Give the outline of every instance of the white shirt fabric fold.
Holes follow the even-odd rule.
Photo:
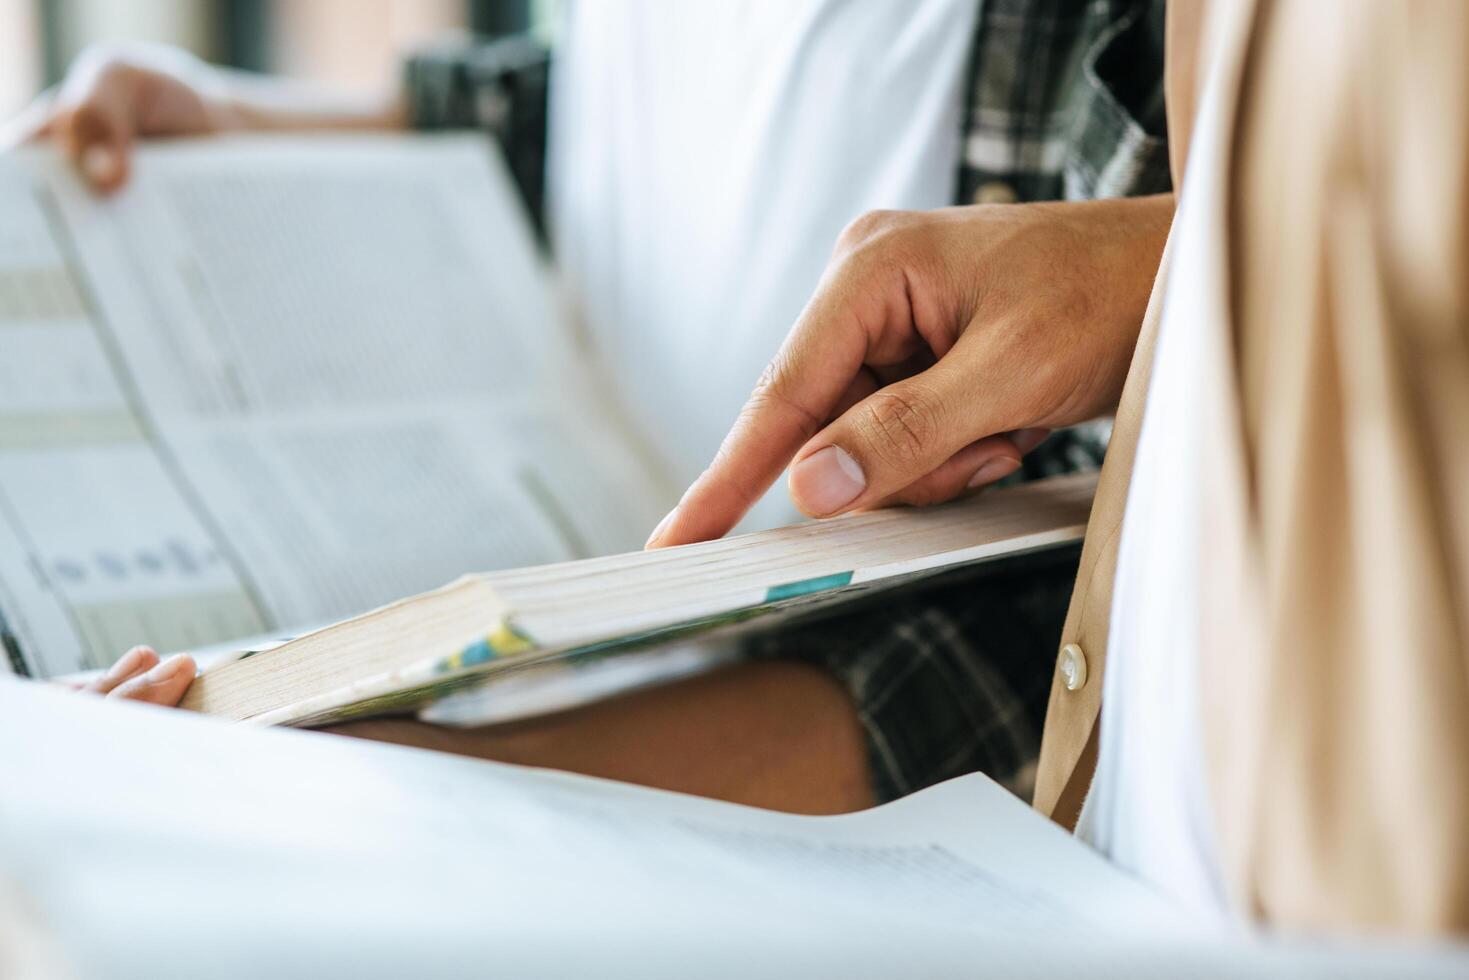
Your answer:
[[[854,218],[871,209],[926,209],[950,204],[959,166],[962,92],[978,7],[974,0],[921,0],[899,3],[799,0],[765,3],[670,3],[653,0],[571,4],[552,88],[548,205],[557,256],[573,298],[631,416],[679,484],[686,485],[707,465],[759,376],[814,290],[840,230]],[[750,522],[761,526],[787,522],[796,516],[778,485]]]

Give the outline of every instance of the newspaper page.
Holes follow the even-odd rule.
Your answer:
[[[1221,978],[1444,978],[1465,976],[1469,953],[1463,945],[1253,935],[1249,930],[1197,920],[978,773],[871,810],[834,817],[795,816],[582,777],[309,732],[236,727],[194,714],[112,703],[0,678],[0,740],[29,749],[0,755],[0,870],[78,977],[626,977]]]
[[[607,405],[564,324],[525,216],[499,156],[480,137],[223,138],[147,146],[140,151],[130,186],[112,201],[94,198],[51,151],[40,149],[0,158],[0,405],[0,595],[9,659],[33,675],[49,676],[106,665],[134,642],[181,650],[329,622],[441,584],[464,573],[635,549],[675,497]]]

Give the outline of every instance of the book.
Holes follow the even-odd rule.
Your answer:
[[[376,713],[414,709],[465,687],[487,683],[498,675],[570,659],[602,656],[682,636],[745,626],[775,614],[805,612],[941,571],[1078,540],[1084,531],[1096,475],[1081,474],[1026,484],[936,508],[868,512],[698,544],[463,577],[442,588],[384,607],[202,673],[184,697],[183,708],[262,723],[318,725]]]
[[[605,558],[633,550],[679,496],[647,433],[634,428],[557,291],[499,153],[481,136],[333,136],[216,138],[142,144],[129,186],[113,200],[94,197],[55,151],[41,146],[0,156],[0,445],[0,641],[7,670],[42,678],[104,668],[134,643],[193,652],[210,665],[187,703],[234,716],[298,723],[439,698],[435,718],[472,723],[554,708],[709,666],[729,654],[713,643],[610,660],[597,652],[636,649],[635,636],[691,633],[698,622],[754,617],[768,590],[806,578],[853,573],[845,598],[883,578],[884,552],[861,553],[862,533],[904,518],[867,518],[661,557]],[[1053,501],[1054,542],[1079,536],[1085,489],[1036,496]],[[818,574],[796,551],[847,547],[854,557]],[[666,594],[690,600],[669,606],[623,584],[668,575]],[[462,691],[504,680],[498,704]],[[973,513],[1011,513],[1001,496]],[[709,563],[733,576],[718,582],[700,572]],[[267,669],[292,680],[265,683]]]
[[[1463,977],[1469,954],[1462,945],[1259,935],[1186,907],[1146,886],[980,774],[967,775],[871,810],[834,817],[795,816],[623,784],[312,732],[226,724],[208,717],[72,695],[49,686],[0,678],[0,744],[27,748],[0,754],[0,907],[18,914],[0,916],[0,966],[24,957],[54,966],[41,974],[92,977],[574,977],[1049,977],[1332,978]]]

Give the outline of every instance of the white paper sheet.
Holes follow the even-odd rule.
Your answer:
[[[1345,950],[1268,947],[1191,928],[1162,901],[983,777],[963,778],[876,811],[836,818],[795,817],[599,781],[306,732],[241,728],[185,713],[112,703],[0,678],[0,767],[0,873],[11,877],[82,976],[454,976],[469,973],[514,977],[857,976],[1321,977],[1452,976],[1469,964],[1464,951],[1360,946]]]

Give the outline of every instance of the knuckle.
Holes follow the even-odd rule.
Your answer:
[[[79,148],[90,142],[104,137],[112,128],[110,120],[106,113],[93,102],[83,102],[69,110],[59,121],[62,130],[67,133]]]
[[[942,249],[935,249],[942,242],[935,234],[930,219],[920,213],[892,211],[870,212],[847,227],[836,251],[833,263],[847,281],[863,283],[899,271],[930,270],[934,265],[935,255],[942,255]]]
[[[765,415],[772,409],[779,410],[794,416],[807,435],[814,434],[823,421],[799,403],[790,393],[791,369],[783,356],[777,355],[763,370],[741,414],[742,420]]]
[[[62,100],[78,106],[94,104],[98,100],[132,92],[150,74],[146,60],[135,42],[104,41],[90,45],[78,56],[67,73],[61,88]]]
[[[784,369],[779,356],[766,363],[758,377],[749,400],[754,401],[766,397],[780,384],[784,374]]]
[[[782,383],[782,368],[773,360],[763,369],[739,414],[739,423],[746,423],[764,415],[772,404],[780,400],[779,390]]]
[[[865,213],[848,223],[838,238],[838,251],[850,251],[878,237],[896,227],[901,221],[902,212],[887,210],[873,210]]]
[[[134,46],[124,41],[109,40],[94,42],[83,49],[74,62],[71,74],[98,81],[114,78],[136,70],[135,64],[136,54]]]
[[[889,389],[878,392],[869,398],[859,421],[859,426],[873,452],[887,464],[903,469],[911,468],[925,459],[941,425],[931,399],[920,394],[920,389],[904,390]]]

